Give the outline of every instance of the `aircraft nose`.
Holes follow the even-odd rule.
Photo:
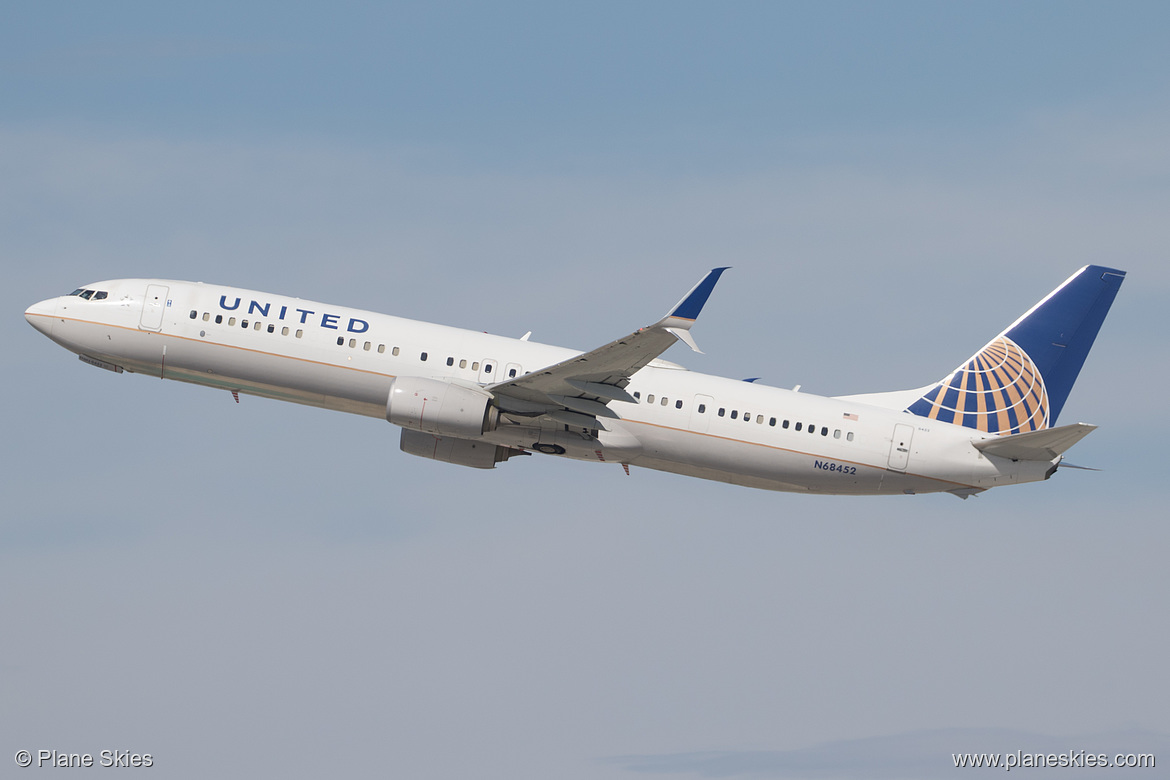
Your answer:
[[[53,320],[56,312],[57,298],[42,301],[32,305],[25,312],[25,318],[35,329],[47,336],[51,335]]]

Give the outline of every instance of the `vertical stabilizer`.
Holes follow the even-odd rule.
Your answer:
[[[1055,424],[1125,275],[1124,271],[1092,265],[1082,268],[957,369],[935,385],[907,408],[910,413],[992,433],[1009,434],[1045,429]]]

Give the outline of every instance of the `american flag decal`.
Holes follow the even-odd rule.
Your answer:
[[[851,413],[844,413],[843,416],[844,419],[854,421],[858,421],[859,418],[858,415]]]

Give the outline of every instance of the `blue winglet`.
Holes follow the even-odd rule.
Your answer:
[[[712,270],[681,300],[667,316],[673,318],[677,318],[695,321],[704,306],[721,274],[730,267],[720,267]]]

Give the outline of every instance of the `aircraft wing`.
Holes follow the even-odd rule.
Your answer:
[[[597,420],[619,416],[605,405],[612,401],[637,402],[624,390],[633,375],[679,340],[698,351],[689,331],[725,268],[715,268],[706,274],[667,315],[654,324],[588,352],[507,381],[487,386],[502,411],[522,416],[547,416],[569,425],[605,429],[605,424]]]
[[[1015,460],[1036,461],[1044,461],[1051,460],[1062,454],[1098,427],[1083,422],[1069,425],[985,439],[972,442],[973,446],[985,453]]]

